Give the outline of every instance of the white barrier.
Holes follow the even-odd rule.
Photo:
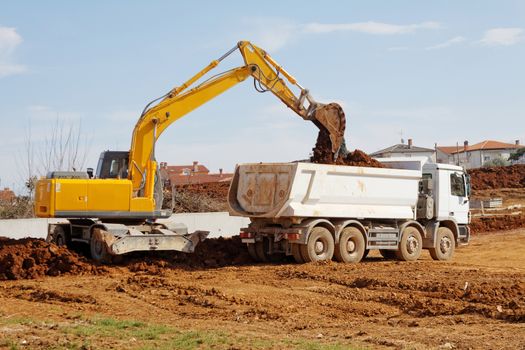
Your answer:
[[[169,219],[158,220],[161,222],[166,221],[185,224],[188,228],[188,232],[193,232],[197,230],[210,231],[209,238],[224,237],[230,237],[239,234],[240,228],[245,227],[249,224],[249,219],[242,217],[237,217],[229,216],[229,212],[211,212],[209,213],[195,213],[173,214]],[[0,236],[18,239],[26,237],[39,238],[47,238],[47,228],[49,223],[55,223],[64,221],[64,219],[55,219],[35,218],[33,219],[18,219],[0,220]]]

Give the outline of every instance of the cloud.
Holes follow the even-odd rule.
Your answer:
[[[518,43],[524,39],[524,28],[494,28],[486,31],[483,38],[478,42],[485,46],[510,46],[514,45]]]
[[[318,34],[323,33],[342,32],[346,31],[357,32],[376,35],[393,35],[413,33],[418,30],[423,29],[436,29],[440,28],[440,24],[437,22],[424,22],[416,24],[401,25],[370,21],[369,21],[367,22],[346,23],[332,24],[310,23],[305,25],[303,29],[305,33],[314,33]]]
[[[274,52],[288,45],[302,36],[316,34],[328,34],[336,32],[353,32],[372,35],[396,35],[409,34],[421,30],[439,29],[441,26],[439,22],[429,21],[419,23],[402,25],[370,21],[364,22],[342,23],[321,23],[313,22],[300,24],[286,19],[268,18],[250,18],[243,21],[253,29],[246,31],[247,37],[253,38],[252,40],[260,46],[271,52]]]
[[[0,78],[3,77],[16,74],[19,74],[25,71],[26,69],[23,65],[17,64],[12,62],[12,58],[13,54],[16,49],[22,42],[22,37],[17,33],[15,28],[7,27],[0,27]]]
[[[427,47],[426,50],[433,50],[446,48],[451,46],[456,45],[465,41],[466,41],[466,38],[462,36],[457,36],[455,37],[450,39],[442,43],[435,45]]]
[[[253,28],[247,32],[246,37],[254,39],[250,39],[259,46],[271,52],[275,52],[288,44],[296,38],[300,31],[300,26],[290,21],[283,19],[251,18],[244,21],[250,25]]]
[[[396,47],[391,47],[387,48],[387,51],[393,52],[398,51],[406,51],[410,49],[406,46],[394,46]]]

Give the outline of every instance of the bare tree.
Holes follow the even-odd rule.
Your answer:
[[[42,140],[34,140],[32,133],[32,123],[29,121],[24,141],[24,149],[22,157],[22,161],[18,161],[18,167],[22,178],[28,191],[29,198],[33,198],[35,185],[38,177],[46,175],[49,171],[81,171],[85,165],[90,146],[90,139],[83,133],[81,120],[75,121],[61,119],[57,114],[57,118]]]

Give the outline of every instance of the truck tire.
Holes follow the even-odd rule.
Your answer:
[[[51,243],[53,243],[57,245],[58,246],[67,246],[69,242],[68,241],[64,228],[60,225],[56,225],[53,229],[53,231],[51,234]]]
[[[421,254],[422,248],[422,238],[420,233],[418,229],[414,227],[407,227],[403,230],[401,240],[399,244],[398,249],[395,253],[398,259],[404,261],[414,261],[418,259]]]
[[[99,263],[106,263],[108,264],[112,262],[112,257],[108,250],[107,244],[104,235],[104,231],[98,228],[94,228],[91,235],[90,244],[90,251],[92,259]]]
[[[334,252],[334,247],[335,245],[333,237],[329,230],[323,227],[317,227],[313,228],[311,232],[306,245],[300,245],[301,254],[302,258],[307,262],[328,261],[332,259]]]
[[[259,261],[259,257],[258,257],[255,245],[255,243],[248,243],[247,245],[247,249],[250,256],[253,260],[257,262]]]
[[[351,263],[356,263],[360,262],[364,255],[365,247],[366,243],[364,238],[360,230],[354,227],[346,227],[342,232],[339,239],[339,243],[335,247],[334,256],[336,260],[340,262]]]
[[[454,253],[455,249],[455,241],[454,236],[452,232],[449,228],[443,227],[439,227],[437,233],[436,244],[434,248],[430,248],[429,252],[431,256],[434,260],[446,261],[451,259]]]
[[[397,258],[395,250],[384,249],[380,249],[379,251],[381,255],[384,259],[391,260],[395,259]]]
[[[369,249],[365,249],[364,252],[362,259],[365,259],[368,255],[370,250]]]
[[[268,262],[268,256],[265,244],[264,245],[264,241],[257,241],[255,244],[256,255],[257,255],[259,263],[260,262]]]
[[[305,263],[305,261],[302,256],[301,253],[301,245],[296,243],[293,243],[291,246],[291,250],[293,257],[296,262],[300,264]]]

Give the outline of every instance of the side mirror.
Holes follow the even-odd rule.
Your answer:
[[[471,182],[470,175],[466,174],[465,175],[466,189],[466,193],[467,197],[470,197],[471,193]]]
[[[87,168],[86,172],[87,172],[89,178],[92,179],[93,177],[93,168]]]

